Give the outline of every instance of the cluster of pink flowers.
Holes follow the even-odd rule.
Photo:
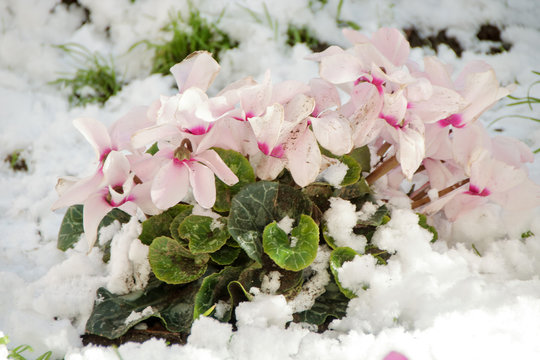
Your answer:
[[[486,201],[493,201],[510,208],[536,206],[540,201],[540,188],[528,179],[523,163],[533,161],[533,155],[527,147],[516,140],[503,137],[490,137],[477,119],[486,109],[510,92],[509,88],[500,87],[493,70],[483,62],[469,63],[454,80],[450,68],[433,57],[426,57],[422,67],[409,59],[409,44],[398,30],[385,28],[378,31],[370,38],[350,29],[343,32],[353,46],[346,50],[333,46],[310,57],[320,63],[320,77],[309,82],[287,81],[272,85],[269,71],[260,84],[249,77],[231,84],[211,98],[206,92],[221,68],[208,52],[196,52],[171,69],[180,91],[174,96],[163,96],[148,107],[135,109],[108,129],[96,120],[85,118],[75,120],[75,125],[96,150],[98,164],[94,175],[81,180],[63,179],[58,186],[60,197],[53,208],[84,204],[84,230],[91,246],[96,240],[98,223],[113,208],[117,207],[131,214],[139,209],[147,215],[157,214],[183,200],[191,193],[195,201],[205,208],[212,208],[216,198],[214,175],[230,186],[239,180],[212,148],[216,147],[235,150],[248,158],[260,180],[273,180],[286,168],[302,188],[312,183],[333,162],[321,153],[320,146],[339,157],[367,144],[380,157],[385,171],[374,171],[367,180],[372,183],[384,175],[389,193],[399,191],[404,179],[424,182],[411,195],[413,207],[422,207],[427,214],[443,209],[449,219],[453,219],[466,210]],[[155,143],[159,150],[153,156],[146,151]]]

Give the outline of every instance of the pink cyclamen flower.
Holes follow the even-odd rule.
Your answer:
[[[152,182],[151,193],[152,200],[159,209],[168,209],[184,199],[191,187],[196,201],[204,208],[210,208],[215,204],[216,194],[214,174],[229,186],[238,182],[238,178],[227,166],[214,150],[206,150],[198,151],[194,149],[189,139],[185,138],[177,148],[162,147],[150,161],[162,161],[161,167],[157,171]]]
[[[393,351],[386,355],[383,360],[407,360],[409,359],[400,353]]]
[[[86,198],[83,204],[83,224],[85,236],[91,249],[97,238],[97,232],[98,226],[102,219],[114,208],[118,208],[133,216],[136,214],[139,207],[144,213],[154,215],[160,212],[150,201],[149,196],[149,189],[150,183],[142,183],[140,179],[131,171],[131,167],[129,161],[125,155],[117,151],[111,151],[108,155],[103,166],[103,180],[100,187]]]

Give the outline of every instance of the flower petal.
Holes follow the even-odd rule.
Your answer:
[[[164,210],[169,208],[175,205],[182,200],[187,195],[189,187],[189,178],[187,166],[183,163],[177,163],[174,161],[170,161],[163,166],[157,173],[152,183],[151,192],[151,196],[152,200],[157,207]]]
[[[314,134],[320,145],[334,154],[340,156],[349,153],[353,146],[351,134],[352,130],[349,121],[343,116],[337,112],[325,112],[320,118],[311,118],[311,122]]]
[[[203,207],[209,209],[214,205],[216,198],[216,193],[214,173],[206,166],[196,162],[193,162],[188,165],[189,171],[189,180],[192,187],[195,200]]]
[[[295,139],[290,139],[285,152],[287,159],[287,166],[296,184],[302,187],[304,187],[315,181],[315,180],[319,174],[322,161],[320,150],[315,137],[311,131],[304,124],[300,124],[297,128],[298,129],[297,138]]]
[[[96,153],[100,162],[112,149],[112,145],[108,130],[105,125],[98,121],[92,118],[78,118],[73,121],[74,125],[81,133],[91,145],[94,149]]]
[[[226,184],[230,186],[238,182],[238,177],[230,170],[217,153],[213,150],[208,150],[197,154],[194,159],[201,162],[205,165],[219,178]]]
[[[116,151],[111,151],[104,163],[103,170],[105,184],[113,187],[120,186],[127,180],[131,167],[129,161],[123,153]]]
[[[215,61],[210,53],[206,51],[196,51],[188,56],[180,63],[173,66],[170,70],[176,81],[180,93],[191,87],[196,87],[206,91],[214,80],[220,70],[220,65]]]
[[[60,196],[58,200],[55,201],[51,207],[52,210],[70,206],[76,204],[81,204],[93,193],[98,189],[102,187],[103,177],[103,173],[99,170],[93,175],[75,182],[67,181],[71,183],[67,183],[61,179],[59,180],[56,188]]]
[[[84,232],[88,245],[89,252],[90,252],[97,239],[98,227],[101,221],[113,208],[105,199],[103,193],[96,193],[87,199],[84,204],[83,211],[83,224]]]

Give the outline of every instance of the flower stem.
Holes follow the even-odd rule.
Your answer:
[[[366,181],[368,185],[372,185],[374,182],[399,165],[399,163],[397,160],[395,155],[386,160],[366,177]]]
[[[392,145],[391,143],[385,142],[377,151],[376,153],[379,157],[383,156]]]
[[[452,185],[438,192],[438,196],[441,197],[466,184],[471,180],[467,178]],[[412,206],[411,204],[412,209],[414,209],[426,204],[430,202],[431,201],[428,195],[418,200],[413,201]]]

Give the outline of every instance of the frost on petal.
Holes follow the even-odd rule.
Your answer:
[[[188,170],[185,164],[174,160],[164,165],[157,173],[152,184],[151,191],[151,198],[155,205],[160,209],[165,210],[175,205],[182,200],[187,195],[189,187],[189,179]]]
[[[334,154],[340,156],[349,153],[353,147],[353,143],[351,135],[352,130],[349,121],[342,115],[336,112],[327,112],[319,118],[312,118],[311,121],[313,132],[320,145]]]
[[[112,150],[112,145],[108,130],[105,125],[98,121],[92,118],[78,118],[73,121],[74,125],[81,133],[92,146],[94,149],[99,160],[102,161],[107,154]]]
[[[170,70],[176,81],[180,93],[191,87],[196,87],[206,91],[214,80],[220,70],[220,66],[212,57],[211,53],[204,51],[196,51],[188,56],[180,63],[173,66]]]
[[[209,168],[202,164],[196,162],[192,162],[188,165],[189,173],[189,178],[193,191],[193,195],[196,201],[204,208],[210,209],[214,205],[216,198],[216,192],[214,174]]]
[[[101,192],[91,195],[84,203],[83,212],[83,226],[86,239],[88,243],[89,252],[91,250],[97,239],[98,226],[101,221],[113,208],[105,199],[105,195]]]
[[[230,186],[238,182],[237,176],[230,170],[217,153],[213,150],[208,150],[197,154],[194,159],[201,162],[205,165],[220,179],[226,184]]]
[[[315,137],[311,131],[306,128],[302,129],[303,123],[294,130],[299,130],[294,139],[290,139],[286,149],[287,166],[296,184],[302,187],[304,187],[315,181],[320,171],[322,160],[321,153]]]

